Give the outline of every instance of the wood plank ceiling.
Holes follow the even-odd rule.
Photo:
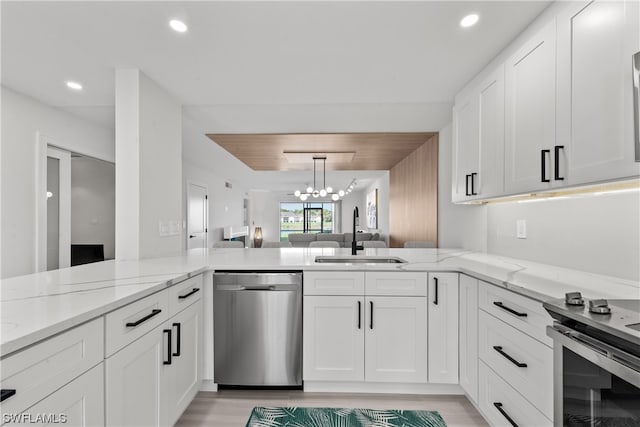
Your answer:
[[[275,171],[308,170],[313,167],[313,155],[326,155],[326,170],[388,170],[417,149],[437,133],[424,132],[422,133],[333,133],[311,134],[206,134],[210,139],[254,170],[261,171]]]

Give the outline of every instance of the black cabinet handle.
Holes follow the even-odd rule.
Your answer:
[[[173,322],[172,327],[177,327],[176,342],[176,352],[172,353],[173,356],[175,356],[179,357],[181,354],[180,355],[181,349],[181,324],[179,323],[174,323]]]
[[[477,174],[478,173],[473,173],[470,175],[471,185],[471,195],[477,195],[474,188],[474,178]]]
[[[471,175],[465,175],[465,194],[466,196],[470,196],[471,194],[469,191],[469,179]]]
[[[502,302],[495,302],[494,300],[493,304],[500,308],[513,314],[519,317],[527,317],[527,313],[525,313],[519,312],[506,306],[504,306]]]
[[[434,290],[435,290],[434,301],[433,300],[434,305],[438,305],[438,287],[439,289],[438,282],[438,278],[436,277],[434,277],[434,281],[435,285]]]
[[[142,323],[161,313],[161,309],[153,309],[151,313],[148,315],[134,322],[130,322],[126,323],[126,327],[136,327]]]
[[[370,329],[373,329],[373,303],[374,302],[370,301]]]
[[[498,402],[494,402],[493,404],[498,410],[507,420],[513,427],[518,427],[518,426],[511,418],[502,407],[503,406],[502,403]]]
[[[541,182],[550,182],[550,180],[546,178],[546,154],[550,154],[550,150],[546,149],[542,150],[541,151]]]
[[[185,299],[192,295],[196,293],[201,289],[198,288],[193,288],[191,291],[183,295],[179,295],[178,298],[181,299]]]
[[[361,329],[361,301],[358,301],[358,329]]]
[[[195,238],[197,236],[193,235],[189,235],[190,240],[191,238]]]
[[[560,164],[559,158],[560,150],[564,150],[564,146],[562,145],[556,145],[554,148],[554,179],[557,180],[564,180],[564,177],[561,177],[559,172]]]
[[[519,362],[512,357],[510,355],[503,351],[503,347],[499,346],[493,346],[493,349],[496,351],[515,365],[520,368],[526,368],[528,365],[524,363]]]
[[[171,365],[172,363],[172,330],[170,329],[165,329],[162,331],[168,335],[167,354],[167,360],[163,360],[163,364],[166,365]]]
[[[0,389],[0,402],[1,402],[11,397],[16,394],[16,390],[14,389]]]

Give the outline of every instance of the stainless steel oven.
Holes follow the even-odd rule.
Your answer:
[[[640,426],[640,358],[583,333],[557,323],[548,329],[549,334],[554,340],[554,418],[556,426]]]
[[[547,335],[554,339],[554,426],[591,426],[640,427],[640,300],[590,300],[587,306],[579,293],[569,293],[565,300],[546,301],[543,305],[555,320],[554,325],[547,328]]]

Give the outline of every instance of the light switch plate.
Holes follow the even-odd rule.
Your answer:
[[[527,233],[526,220],[521,219],[516,221],[516,237],[520,239],[526,239],[527,237]]]

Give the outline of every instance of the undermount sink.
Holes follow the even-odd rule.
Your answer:
[[[365,256],[318,256],[314,259],[316,263],[332,263],[355,264],[386,263],[396,264],[399,263],[406,263],[407,261],[401,258],[395,257],[366,256]]]

